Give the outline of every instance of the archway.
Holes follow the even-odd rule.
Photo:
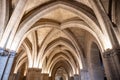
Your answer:
[[[90,52],[90,60],[88,64],[89,64],[89,71],[91,80],[107,80],[105,76],[104,67],[102,59],[99,48],[98,47],[96,43],[92,42]]]
[[[39,78],[41,80],[41,74],[43,78],[47,76],[48,78],[52,73],[54,76],[53,80],[57,76],[59,77],[59,80],[65,80],[69,79],[69,77],[73,76],[74,80],[83,75],[90,72],[90,76],[88,75],[87,79],[84,80],[88,80],[88,76],[93,80],[106,80],[105,74],[106,74],[108,79],[113,80],[119,80],[120,71],[119,66],[120,59],[118,55],[119,55],[119,49],[116,49],[116,44],[120,45],[115,41],[113,36],[118,34],[120,29],[113,30],[112,22],[114,22],[116,26],[119,20],[117,21],[110,21],[108,16],[104,10],[104,5],[101,4],[101,1],[91,0],[53,0],[47,1],[44,3],[40,2],[46,0],[37,0],[41,3],[37,7],[35,3],[34,6],[28,9],[24,8],[31,6],[28,2],[33,2],[29,0],[20,0],[14,3],[15,0],[12,0],[6,3],[6,1],[2,0],[0,2],[3,6],[1,9],[2,16],[1,14],[0,17],[4,17],[0,21],[2,28],[0,29],[4,30],[0,34],[1,39],[0,40],[0,63],[4,63],[0,68],[0,76],[2,76],[2,80],[8,80],[10,72],[15,74],[20,73],[19,77],[23,76],[24,69],[25,67],[24,63],[27,64],[26,70],[30,70],[29,76],[31,80]],[[118,3],[116,9],[111,16],[112,17],[116,18],[118,11],[118,7],[117,9]],[[113,3],[108,3],[111,7],[110,11],[115,10],[113,9],[116,1],[112,1]],[[62,70],[62,74],[66,73],[69,76],[61,75],[57,75]],[[11,72],[12,65],[15,70]],[[11,14],[5,17],[6,13],[10,13]],[[116,31],[115,35],[111,32]],[[118,42],[120,38],[117,35]],[[105,72],[107,73],[104,73],[104,66],[105,64]],[[61,61],[61,65],[57,63]],[[31,73],[35,73],[34,77]],[[31,79],[31,76],[36,78]],[[10,11],[9,9],[12,9],[10,7],[14,10]],[[8,18],[9,16],[9,20],[4,18]],[[25,46],[22,49],[21,46]],[[23,53],[19,52],[23,50]],[[10,3],[10,5],[6,4]],[[114,15],[115,11],[116,15]],[[19,78],[20,80],[23,78]],[[108,0],[107,3],[110,1]],[[87,62],[88,60],[88,66]],[[8,20],[6,21],[3,20]],[[103,64],[104,61],[104,65]]]
[[[58,62],[57,62],[52,70],[51,76],[51,80],[69,80],[71,76],[70,73],[71,73],[72,75],[73,71],[70,64],[66,61],[60,61]]]
[[[58,68],[58,70],[56,72],[55,76],[55,80],[68,80],[68,78],[67,73],[63,67],[62,67]]]

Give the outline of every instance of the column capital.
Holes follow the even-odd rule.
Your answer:
[[[15,56],[16,52],[15,51],[11,51],[7,49],[0,48],[0,56],[8,56],[12,57]]]
[[[74,80],[79,80],[80,77],[79,74],[74,74]]]
[[[120,48],[114,48],[112,49],[106,50],[103,54],[104,59],[105,58],[108,58],[116,55],[120,53]]]
[[[16,53],[15,51],[11,51],[9,52],[10,56],[11,57],[15,57]]]
[[[103,58],[104,63],[105,67],[104,65],[105,69],[106,75],[109,80],[120,80],[120,66],[119,65],[120,61],[119,60],[120,48],[116,48],[109,50],[103,53],[104,60]]]
[[[25,80],[41,80],[41,70],[43,69],[35,68],[28,68],[27,77],[26,76],[27,79]]]
[[[9,51],[2,48],[0,48],[0,56],[8,56],[9,55]]]
[[[80,72],[87,72],[89,71],[85,69],[81,69]]]
[[[29,67],[28,72],[34,71],[37,72],[41,72],[42,70],[43,69],[34,68],[30,68]]]

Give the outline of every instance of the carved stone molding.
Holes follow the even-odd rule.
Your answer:
[[[10,57],[15,57],[16,56],[16,52],[14,51],[10,51]]]
[[[16,55],[16,52],[14,51],[7,50],[0,48],[0,56],[10,56],[11,57]]]
[[[107,58],[120,54],[120,49],[119,48],[117,49],[111,49],[104,52],[103,55],[104,58]]]
[[[43,70],[36,68],[30,68],[29,67],[28,72],[32,72],[30,71],[34,72],[33,71],[37,72],[41,72]]]
[[[7,50],[3,50],[5,49],[0,48],[0,56],[8,56],[9,55],[9,51]]]

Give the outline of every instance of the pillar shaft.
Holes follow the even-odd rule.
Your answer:
[[[108,80],[119,80],[120,78],[120,63],[118,55],[119,57],[120,55],[119,56],[120,52],[120,49],[114,49],[112,50],[106,51],[103,56],[104,57],[105,69],[106,75]]]
[[[49,80],[49,74],[43,74],[45,73],[41,74],[42,76],[41,75],[41,80]]]
[[[90,79],[89,74],[87,70],[80,70],[80,80],[89,80]]]
[[[52,80],[52,77],[49,77],[49,80]]]
[[[1,52],[0,59],[0,64],[1,62],[0,66],[1,64],[0,69],[1,69],[0,80],[8,80],[11,70],[13,63],[15,55],[15,52],[9,52],[4,50],[2,54]]]
[[[26,80],[26,76],[24,76],[23,80]]]
[[[16,77],[18,74],[12,74],[11,76],[10,74],[9,80],[17,80]]]
[[[41,80],[41,69],[33,68],[29,69],[28,70],[27,75],[27,79],[25,80]]]
[[[78,75],[74,75],[74,80],[79,80],[80,78],[80,76]]]
[[[0,52],[0,80],[1,80],[2,77],[4,72],[5,68],[8,58],[8,54],[4,52],[5,51],[1,49]]]
[[[74,80],[74,77],[70,77],[70,79],[68,80]]]

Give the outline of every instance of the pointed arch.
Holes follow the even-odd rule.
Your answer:
[[[88,24],[92,24],[90,26],[94,27],[95,29],[97,28],[99,29],[98,25],[99,26],[96,19],[93,15],[94,14],[92,14],[84,9],[83,9],[82,5],[80,6],[79,4],[79,6],[70,2],[70,1],[68,2],[61,1],[57,1],[53,2],[44,6],[43,7],[38,9],[35,11],[22,22],[19,27],[21,28],[17,31],[17,32],[13,41],[11,49],[17,50],[13,48],[15,47],[15,48],[19,45],[15,43],[19,43],[24,34],[30,29],[32,25],[36,23],[36,22],[42,18],[42,16],[48,12],[58,8],[61,8],[71,11],[76,14]]]

